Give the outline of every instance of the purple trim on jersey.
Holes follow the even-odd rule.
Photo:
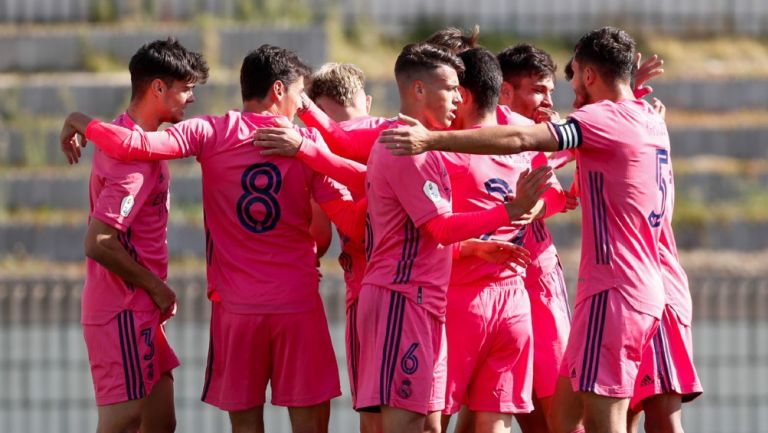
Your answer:
[[[352,257],[347,253],[346,252],[342,252],[339,256],[338,261],[342,269],[345,273],[349,273],[352,272],[353,263],[352,262]]]
[[[118,327],[122,358],[125,377],[125,381],[128,400],[135,400],[145,397],[145,389],[136,340],[133,312],[127,310],[118,314]]]
[[[579,390],[583,392],[594,392],[597,376],[599,370],[600,352],[605,321],[607,306],[608,291],[607,290],[593,296],[591,303],[590,314],[588,325],[587,343],[585,346],[585,353],[583,360]]]
[[[547,239],[549,234],[545,227],[543,222],[539,220],[536,220],[531,223],[531,230],[537,243],[542,243]]]
[[[653,348],[655,355],[658,374],[663,393],[676,392],[672,379],[671,364],[668,346],[664,332],[663,325],[660,324],[657,332],[653,338]]]
[[[350,384],[352,395],[356,395],[357,389],[358,372],[359,350],[359,342],[356,323],[357,321],[357,308],[358,302],[354,302],[350,307],[348,320],[349,322],[348,326],[349,338],[349,348],[350,364],[352,379]]]
[[[606,265],[611,264],[611,256],[605,200],[603,188],[604,184],[604,174],[600,172],[589,171],[589,185],[592,213],[592,220],[596,257],[596,263]]]
[[[214,352],[213,336],[213,332],[210,332],[209,337],[209,350],[208,357],[206,365],[205,377],[205,381],[203,391],[201,397],[201,401],[205,401],[208,393],[211,382],[213,372]],[[212,309],[211,316],[211,324],[213,324],[213,314],[215,314],[215,309]]]
[[[209,227],[208,226],[207,221],[204,213],[205,242],[206,240],[206,263],[209,267],[212,263],[213,259],[214,248],[214,244]]]
[[[399,349],[403,326],[403,322],[405,306],[405,296],[398,292],[392,292],[391,297],[387,322],[385,341],[385,345],[382,358],[382,365],[380,373],[380,400],[382,405],[389,405],[391,398],[391,391]]]
[[[373,233],[371,221],[370,217],[370,213],[366,213],[365,230],[365,249],[366,261],[370,261],[372,253],[373,247]]]
[[[415,259],[418,253],[418,248],[420,240],[420,230],[416,228],[412,220],[409,217],[404,224],[404,241],[402,249],[401,258],[398,262],[396,274],[393,280],[393,284],[404,284],[409,282],[411,275]]]
[[[577,120],[570,118],[561,124],[551,123],[556,135],[558,142],[558,150],[563,151],[561,150],[573,149],[581,146],[583,141],[582,130]]]

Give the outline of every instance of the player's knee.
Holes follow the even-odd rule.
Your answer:
[[[682,425],[679,420],[674,418],[665,416],[663,417],[655,417],[646,413],[646,417],[644,423],[645,433],[684,433]]]

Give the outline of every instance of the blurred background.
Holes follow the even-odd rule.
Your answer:
[[[659,53],[665,60],[665,75],[651,83],[657,96],[666,104],[677,183],[675,230],[694,299],[696,363],[706,394],[684,408],[684,426],[693,433],[768,433],[768,121],[768,3],[763,0],[537,0],[129,0],[0,0],[0,433],[95,432],[96,413],[89,370],[79,322],[79,306],[84,270],[82,241],[86,224],[91,147],[79,166],[68,166],[58,147],[57,136],[65,114],[75,109],[108,120],[126,109],[129,98],[128,59],[143,43],[173,35],[189,48],[203,52],[211,67],[211,80],[197,90],[190,114],[217,113],[240,106],[238,79],[240,60],[263,42],[291,48],[316,67],[329,60],[356,63],[366,72],[375,115],[395,115],[399,104],[391,70],[400,47],[448,25],[481,28],[480,43],[495,51],[525,40],[549,51],[560,65],[554,104],[566,115],[574,96],[560,72],[580,34],[603,25],[622,26],[636,38],[643,54]],[[199,401],[208,342],[209,304],[205,297],[200,175],[195,160],[172,163],[172,209],[169,222],[170,280],[180,299],[179,314],[168,324],[168,335],[183,364],[175,373],[178,432],[228,432],[227,416]],[[343,343],[344,289],[334,247],[323,260],[323,292],[340,368],[344,396],[332,402],[331,432],[356,432],[356,416],[350,409]],[[564,262],[571,290],[578,270],[579,216],[577,212],[554,217],[549,224]],[[268,431],[289,432],[286,410],[266,407]],[[562,183],[570,184],[572,172],[559,172]]]

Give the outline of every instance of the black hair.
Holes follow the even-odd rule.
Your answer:
[[[476,109],[483,114],[487,114],[495,109],[498,103],[502,81],[502,73],[496,56],[485,48],[474,48],[466,51],[459,54],[459,58],[463,61],[465,68],[464,73],[460,79],[460,85],[468,90],[472,95]]]
[[[174,38],[170,37],[164,40],[157,40],[142,46],[132,57],[129,64],[131,79],[132,99],[136,98],[143,93],[153,80],[160,79],[170,86],[175,81],[181,81],[189,83],[206,83],[208,76],[208,66],[202,54],[188,50]]]
[[[270,45],[265,44],[251,52],[244,58],[241,68],[240,75],[241,93],[243,101],[265,98],[268,94],[269,90],[276,81],[281,81],[284,85],[289,86],[303,77],[308,84],[312,69],[302,61],[294,51]]]

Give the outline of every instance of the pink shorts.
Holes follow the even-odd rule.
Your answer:
[[[355,325],[357,316],[358,300],[356,299],[347,307],[346,316],[346,328],[345,332],[347,369],[350,384],[351,398],[353,407],[356,407],[356,391],[358,372],[359,358],[360,354],[359,350],[360,346]]]
[[[181,364],[167,341],[163,327],[159,323],[160,311],[144,312],[125,310],[104,325],[82,325],[94,386],[96,402],[99,406],[115,404],[146,397],[163,374],[168,373]]]
[[[680,321],[678,315],[670,306],[666,306],[660,326],[643,354],[635,386],[635,391],[629,406],[636,411],[642,410],[642,401],[649,397],[665,394],[681,394],[683,402],[691,401],[700,395],[703,391],[693,361],[693,353],[691,328]]]
[[[530,300],[532,324],[535,334],[533,345],[534,356],[533,369],[533,392],[539,398],[545,398],[550,397],[554,394],[571,327],[571,315],[567,292],[561,267],[558,265],[555,269],[548,273],[535,278],[527,278],[525,282]]]
[[[302,407],[316,405],[341,395],[337,365],[323,308],[297,313],[275,314],[239,314],[228,311],[220,302],[212,302],[212,309],[209,352],[202,401],[226,411],[240,411],[264,405],[266,385],[271,381],[272,405],[291,407]]]
[[[585,299],[576,306],[570,335],[561,369],[560,376],[570,377],[574,391],[589,392],[604,396],[616,398],[628,398],[633,395],[635,382],[643,351],[658,327],[659,320],[652,316],[639,312],[632,307],[617,289],[608,289]]]
[[[359,364],[357,369],[355,410],[376,411],[383,405],[423,414],[444,410],[445,403],[446,369],[447,360],[444,325],[442,321],[408,299],[400,293],[376,286],[364,285],[358,300],[356,320],[356,329],[359,342]]]
[[[473,411],[504,413],[527,413],[533,410],[531,395],[533,368],[533,342],[530,305],[522,278],[517,277],[480,288],[454,286],[449,288],[446,321],[446,330],[448,341],[448,375],[445,414],[456,414],[463,404]]]

